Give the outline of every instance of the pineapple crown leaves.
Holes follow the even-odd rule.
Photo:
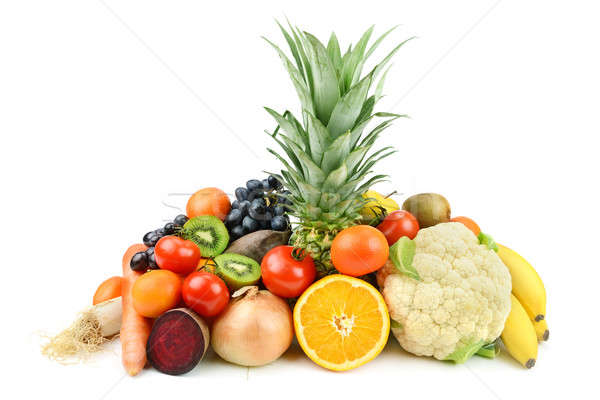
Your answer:
[[[369,41],[373,32],[373,26],[364,33],[354,47],[350,45],[346,52],[342,54],[337,36],[332,33],[326,46],[310,33],[303,32],[289,24],[289,32],[277,21],[291,52],[292,60],[275,43],[263,38],[275,49],[282,61],[299,96],[302,112],[302,124],[289,110],[281,114],[272,109],[264,107],[277,123],[275,131],[269,134],[283,150],[287,158],[271,149],[267,150],[280,160],[285,168],[277,178],[291,191],[293,206],[292,214],[298,217],[304,226],[328,229],[334,229],[351,224],[359,217],[358,211],[365,202],[359,197],[368,187],[385,179],[386,175],[375,175],[363,183],[373,166],[380,160],[395,152],[390,146],[368,154],[381,133],[396,119],[406,116],[392,113],[374,112],[375,105],[382,96],[383,84],[389,68],[388,64],[397,51],[412,38],[405,40],[392,49],[373,69],[363,76],[362,72],[365,63],[378,46],[396,27],[389,30],[382,35],[369,47]],[[369,132],[363,135],[367,126],[375,117],[385,119]]]

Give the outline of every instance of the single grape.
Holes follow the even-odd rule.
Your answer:
[[[263,198],[259,199],[257,199],[253,200],[249,208],[248,213],[251,218],[258,220],[264,218],[266,211],[266,205]]]
[[[238,225],[242,220],[242,212],[238,209],[232,209],[228,215],[226,217],[224,223],[225,221],[226,226],[231,227]]]
[[[242,212],[242,216],[246,216],[248,214],[248,210],[251,204],[250,201],[246,200],[245,200],[241,202],[240,201],[238,209]]]
[[[256,179],[252,179],[252,180],[247,181],[246,185],[247,189],[251,192],[257,189],[262,189],[262,182]]]
[[[239,187],[235,189],[235,195],[237,200],[240,201],[246,200],[248,197],[249,192],[247,188],[241,187]]]
[[[152,247],[148,249],[147,248],[146,252],[148,260],[148,268],[151,269],[159,269],[159,268],[156,262],[155,257],[154,251],[154,247]],[[151,254],[147,253],[151,250]]]
[[[155,232],[153,231],[149,231],[151,232],[147,232],[143,237],[143,243],[148,247],[150,247],[151,246],[150,241],[150,239],[153,235],[154,237]]]
[[[175,225],[180,227],[184,225],[188,220],[188,218],[186,215],[182,214],[181,214],[176,217],[175,217],[174,221],[173,221]]]
[[[166,224],[165,224],[164,228],[163,228],[166,235],[171,235],[175,233],[175,224],[171,222],[170,222]]]
[[[289,225],[289,221],[283,216],[279,215],[272,218],[271,223],[271,229],[278,231],[283,231],[287,230]]]
[[[264,191],[261,189],[255,189],[249,192],[247,200],[251,202],[255,200],[256,199],[262,199],[264,196]]]
[[[267,178],[269,183],[270,187],[276,190],[279,190],[282,186],[275,176],[271,175]]]
[[[145,251],[141,252],[135,253],[130,262],[130,268],[135,271],[145,271],[148,267],[148,259],[147,255]]]
[[[242,227],[249,233],[256,231],[259,229],[259,222],[249,216],[245,216],[242,222]]]
[[[251,206],[256,207],[262,207],[266,208],[266,202],[264,198],[256,198],[251,202]]]
[[[153,232],[148,241],[148,244],[145,244],[149,247],[154,247],[161,237],[155,232]]]

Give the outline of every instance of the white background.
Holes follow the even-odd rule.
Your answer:
[[[505,399],[553,396],[595,398],[598,351],[598,226],[599,222],[598,157],[600,70],[598,10],[593,1],[360,1],[242,2],[73,0],[69,1],[18,1],[0,2],[0,124],[2,312],[2,389],[16,397],[127,399],[223,396],[302,398],[318,396],[424,398]],[[54,333],[69,323],[77,311],[89,304],[95,288],[103,279],[120,273],[120,259],[125,248],[178,213],[162,204],[186,201],[169,195],[215,185],[231,193],[236,186],[279,166],[264,148],[273,145],[262,131],[275,125],[261,106],[297,110],[296,95],[276,54],[259,38],[262,34],[284,45],[273,19],[285,17],[326,41],[332,28],[346,45],[374,22],[379,33],[396,24],[402,25],[388,45],[413,35],[420,37],[398,52],[379,110],[407,113],[413,118],[396,122],[381,142],[394,145],[400,152],[378,166],[392,178],[380,191],[396,189],[405,194],[426,191],[442,192],[451,202],[454,215],[469,215],[500,242],[516,249],[536,266],[547,287],[550,341],[541,345],[537,366],[527,372],[505,354],[493,362],[478,357],[460,366],[409,356],[392,339],[384,353],[368,365],[346,373],[331,373],[314,365],[295,347],[274,365],[250,369],[229,365],[212,355],[190,374],[175,378],[147,370],[134,379],[123,375],[118,347],[87,364],[67,367],[47,361],[39,355],[39,331]]]

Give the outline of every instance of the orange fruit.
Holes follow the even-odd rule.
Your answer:
[[[177,306],[181,300],[182,280],[178,275],[170,270],[152,270],[141,275],[136,280],[131,291],[133,301],[133,305],[137,313],[145,317],[152,318],[156,318],[165,312]]]
[[[113,276],[100,284],[95,293],[93,297],[93,305],[121,296],[121,288],[122,278],[119,276]]]
[[[186,213],[189,219],[202,215],[212,215],[217,217],[223,221],[231,209],[231,204],[229,198],[225,192],[217,188],[209,187],[200,190],[193,194],[188,201],[186,207]]]
[[[463,216],[460,216],[450,219],[451,222],[456,222],[461,223],[467,227],[470,230],[477,236],[480,234],[481,230],[477,223],[471,219],[467,217]]]
[[[295,332],[299,343],[306,355],[317,364],[330,370],[343,371],[358,367],[374,359],[382,350],[386,344],[390,329],[389,315],[383,297],[373,286],[362,280],[347,276],[337,274],[328,276],[312,284],[298,299],[293,312]]]
[[[377,229],[368,225],[356,225],[341,231],[334,239],[332,243],[330,253],[332,262],[335,268],[340,272],[344,274],[356,277],[368,274],[377,270],[385,264],[389,255],[389,246],[385,235]]]

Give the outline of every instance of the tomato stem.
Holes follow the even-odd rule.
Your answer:
[[[306,253],[304,250],[304,249],[298,247],[294,247],[291,253],[291,256],[297,261],[301,261],[306,257]]]

